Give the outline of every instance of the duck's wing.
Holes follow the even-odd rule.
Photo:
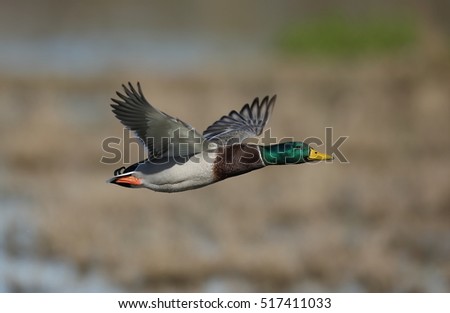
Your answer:
[[[234,110],[227,115],[223,116],[207,128],[203,133],[205,139],[224,145],[232,143],[239,143],[247,138],[259,136],[263,130],[268,121],[275,104],[276,98],[276,94],[270,98],[267,96],[260,101],[258,97],[254,99],[251,105],[245,104],[242,109],[238,112]]]
[[[130,82],[128,86],[122,85],[124,90],[125,94],[117,92],[117,96],[121,99],[110,99],[114,102],[111,106],[116,117],[129,129],[135,132],[144,143],[148,149],[149,159],[157,159],[168,156],[181,157],[192,155],[202,151],[202,147],[203,137],[193,127],[186,123],[154,108],[145,98],[143,94],[139,83],[137,83],[137,91]]]

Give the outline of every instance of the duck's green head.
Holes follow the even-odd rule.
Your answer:
[[[308,162],[324,160],[331,160],[332,156],[316,151],[307,144],[302,142],[287,142],[279,144],[260,147],[261,152],[261,156],[265,165],[273,165],[294,164],[298,164]]]

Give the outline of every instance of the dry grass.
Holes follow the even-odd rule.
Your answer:
[[[64,80],[32,81],[4,80],[1,85],[2,114],[0,120],[2,189],[5,196],[29,198],[39,229],[40,257],[68,259],[76,263],[81,274],[99,266],[118,284],[132,291],[450,291],[450,157],[450,101],[450,71],[430,69],[429,64],[410,65],[414,60],[397,63],[387,60],[354,64],[314,65],[277,63],[265,73],[244,74],[227,72],[195,77],[149,77],[140,80],[146,94],[157,107],[190,123],[201,130],[222,115],[259,95],[276,92],[279,97],[270,125],[277,136],[293,136],[299,140],[312,136],[324,138],[324,127],[333,126],[335,136],[350,136],[342,148],[350,163],[271,167],[201,189],[177,194],[163,194],[145,190],[131,190],[103,183],[119,165],[100,165],[101,141],[108,136],[120,136],[121,128],[108,107],[109,99],[123,81],[102,79],[86,82]],[[141,77],[138,72],[123,77]]]

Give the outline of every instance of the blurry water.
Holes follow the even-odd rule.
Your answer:
[[[121,70],[125,69],[131,71],[142,70],[172,72],[201,71],[205,65],[213,63],[219,60],[241,57],[254,53],[258,44],[254,42],[242,42],[237,39],[224,41],[223,39],[204,36],[184,36],[167,34],[137,37],[129,33],[122,34],[101,34],[86,36],[67,34],[34,40],[8,39],[0,39],[0,69],[3,75],[22,76],[26,77],[52,74],[75,77],[85,77],[108,71]]]
[[[121,290],[100,273],[93,271],[80,275],[73,263],[66,260],[53,260],[39,256],[38,238],[37,233],[28,204],[24,201],[16,199],[0,199],[0,292],[117,292]]]

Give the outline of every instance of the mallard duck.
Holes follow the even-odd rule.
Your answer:
[[[235,176],[271,165],[298,164],[308,162],[333,159],[331,156],[318,152],[305,143],[301,142],[287,142],[271,145],[261,145],[246,143],[246,139],[261,135],[275,105],[276,95],[271,97],[267,96],[260,100],[256,97],[251,104],[245,104],[239,112],[233,110],[227,115],[223,116],[206,129],[201,136],[191,125],[156,109],[145,98],[139,83],[136,90],[132,84],[128,82],[128,87],[123,84],[124,94],[117,92],[118,99],[113,99],[112,110],[117,118],[129,129],[135,132],[148,148],[148,158],[127,168],[123,167],[115,171],[114,177],[107,181],[124,187],[139,188],[146,188],[161,192],[178,192],[202,187]]]

